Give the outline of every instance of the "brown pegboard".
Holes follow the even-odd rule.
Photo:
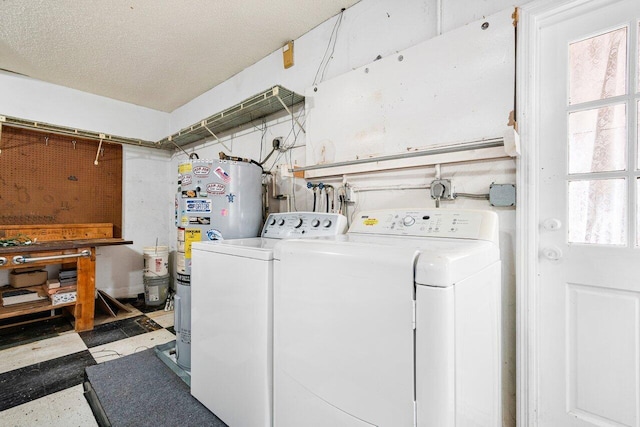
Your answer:
[[[98,165],[94,165],[99,142],[77,138],[3,126],[0,144],[0,224],[5,225],[96,223],[114,223],[114,237],[121,237],[122,215],[122,146],[104,142],[98,158]]]

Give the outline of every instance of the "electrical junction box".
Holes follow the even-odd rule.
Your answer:
[[[451,180],[445,179],[433,180],[430,185],[431,195],[432,199],[448,200],[452,200],[455,198],[452,184]]]
[[[501,207],[506,207],[515,206],[516,202],[516,188],[514,184],[498,184],[492,183],[489,188],[489,201],[492,206]]]

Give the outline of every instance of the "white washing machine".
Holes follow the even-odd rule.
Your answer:
[[[191,394],[227,424],[234,427],[272,426],[272,398],[273,318],[272,309],[273,287],[273,246],[282,239],[334,235],[344,233],[346,229],[346,219],[343,215],[323,213],[279,213],[268,216],[260,238],[253,238],[200,242],[192,243],[192,262],[191,285],[192,297]]]
[[[347,234],[329,238],[284,241],[276,245],[274,269],[274,425],[279,427],[320,426],[421,426],[425,427],[470,426],[501,426],[501,280],[497,214],[489,211],[436,209],[432,210],[385,210],[358,213]]]

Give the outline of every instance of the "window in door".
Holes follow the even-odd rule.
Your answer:
[[[637,88],[640,84],[638,48],[630,49],[630,43],[637,44],[637,37],[630,38],[629,26],[621,26],[569,44],[569,64],[567,113],[568,117],[567,142],[567,168],[568,216],[567,239],[570,244],[608,245],[617,247],[640,244],[640,208],[628,209],[640,199],[638,164],[640,160],[640,152],[637,148],[640,103]],[[640,34],[640,24],[636,29],[636,34]],[[627,57],[632,51],[635,58]]]

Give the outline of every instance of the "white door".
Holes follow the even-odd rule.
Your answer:
[[[640,0],[574,2],[575,7],[565,9],[539,30],[539,61],[538,195],[539,241],[537,336],[536,342],[538,366],[537,423],[542,426],[640,426],[640,250],[638,145],[639,75],[638,45]]]

